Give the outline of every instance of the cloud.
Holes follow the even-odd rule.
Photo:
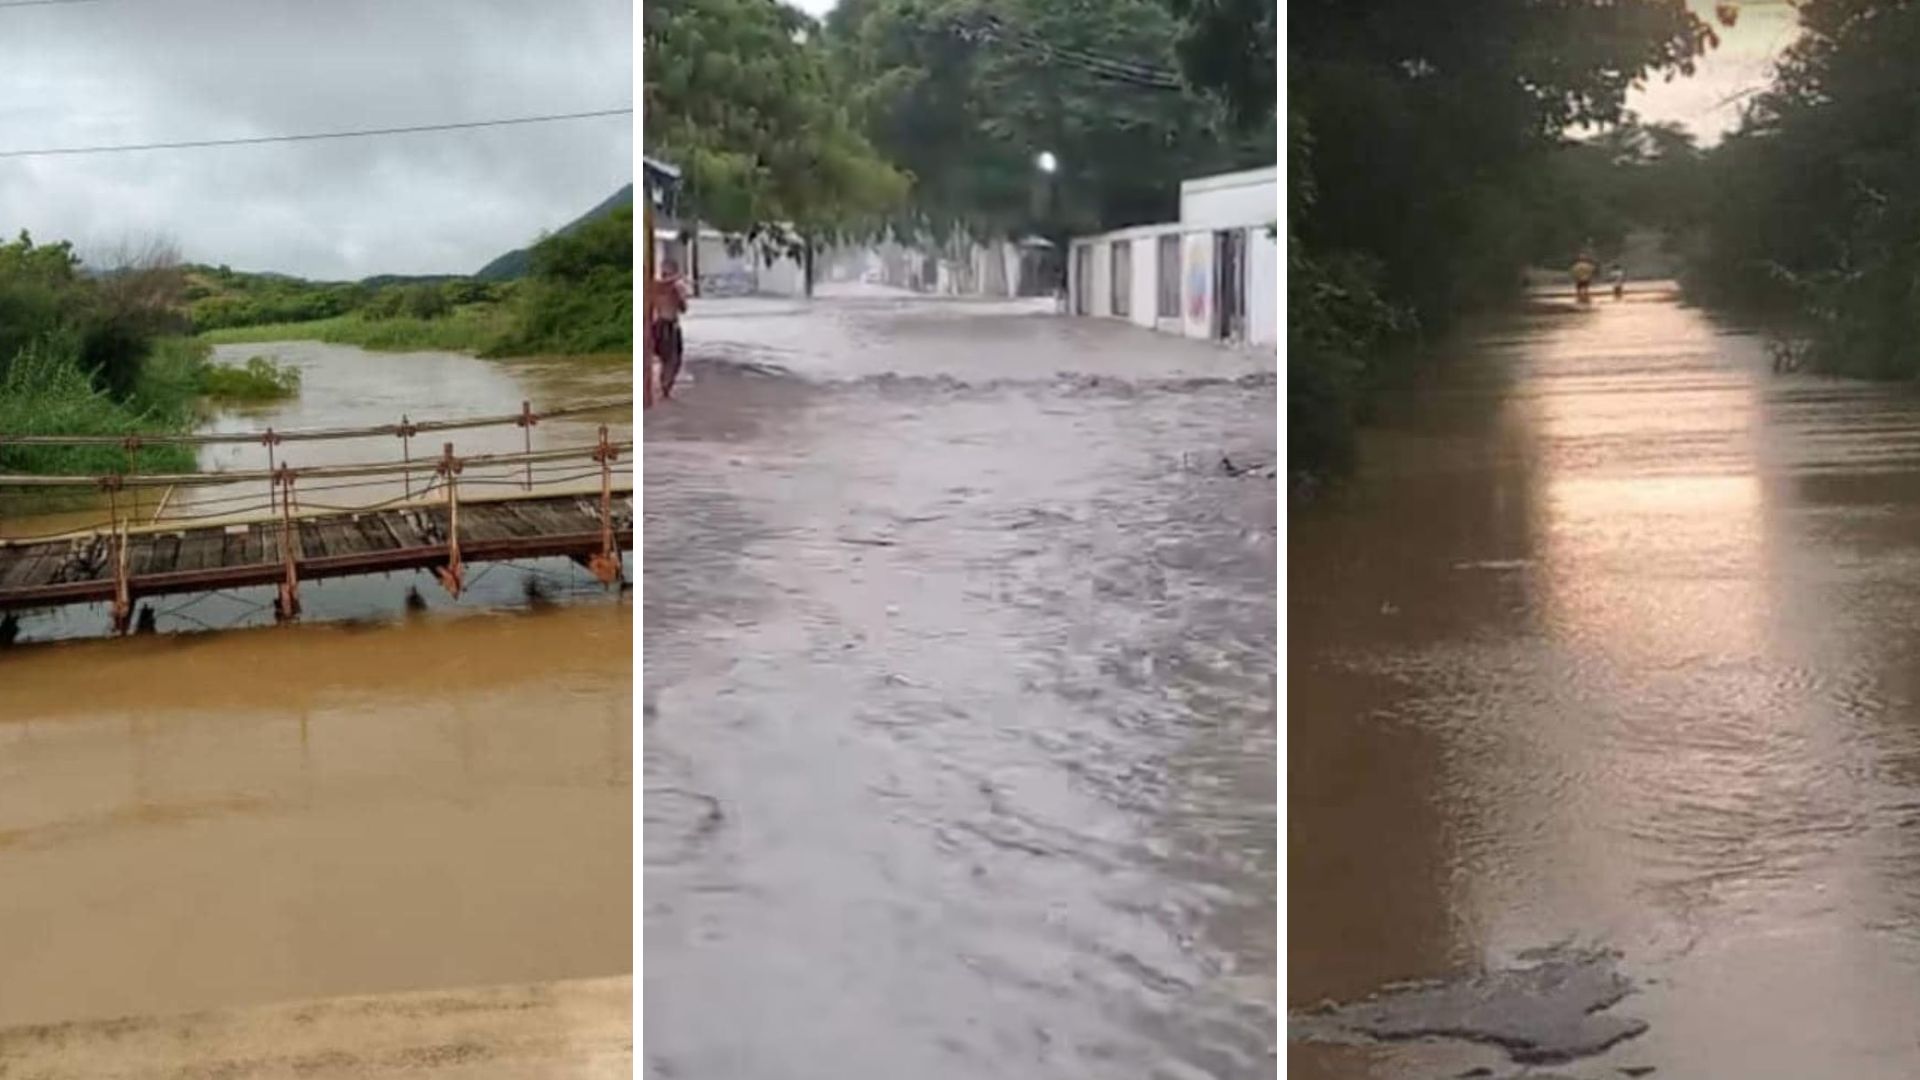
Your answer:
[[[59,6],[0,8],[0,149],[175,141],[452,122],[602,109],[631,104],[631,4],[625,0],[250,0],[103,0]],[[487,260],[573,218],[631,179],[632,116],[536,125],[305,143],[46,158],[0,159],[0,234],[28,228],[41,240],[72,239],[84,252],[134,236],[170,236],[191,260],[328,278],[356,278],[378,273],[472,272]]]
[[[1749,3],[1742,3],[1739,19],[1732,29],[1718,29],[1722,44],[1699,61],[1693,77],[1678,77],[1667,83],[1657,78],[1646,88],[1630,95],[1626,104],[1645,120],[1677,122],[1696,133],[1703,145],[1710,145],[1740,121],[1741,95],[1769,84],[1773,61],[1793,41],[1798,24],[1795,10],[1786,3]],[[1696,0],[1690,6],[1710,20],[1712,3]]]

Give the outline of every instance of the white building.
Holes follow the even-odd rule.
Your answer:
[[[1069,293],[1075,315],[1124,318],[1140,326],[1187,337],[1262,345],[1276,345],[1278,321],[1278,168],[1266,168],[1187,180],[1180,187],[1180,222],[1129,228],[1071,241]]]
[[[656,266],[672,259],[682,274],[697,276],[698,291],[702,297],[761,296],[801,297],[805,295],[805,268],[799,259],[784,254],[768,261],[754,245],[741,237],[729,236],[709,226],[699,230],[698,251],[689,251],[681,229],[656,229]]]

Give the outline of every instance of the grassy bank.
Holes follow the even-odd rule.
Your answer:
[[[131,393],[121,400],[97,388],[87,374],[72,337],[54,336],[39,339],[15,355],[0,382],[0,430],[12,435],[149,436],[186,433],[194,429],[212,404],[274,401],[298,395],[299,372],[259,356],[238,367],[211,363],[207,344],[180,336],[156,339],[142,365]],[[0,445],[0,472],[46,475],[93,475],[126,471],[129,463],[125,449],[119,446]],[[139,447],[133,462],[138,472],[188,472],[196,467],[196,456],[190,447],[150,444]]]
[[[306,340],[354,346],[374,351],[443,351],[488,353],[511,332],[514,322],[512,315],[499,305],[477,305],[458,309],[440,318],[423,318],[408,316],[373,318],[357,313],[301,322],[275,323],[204,331],[199,338],[210,344],[252,343]]]
[[[0,382],[0,430],[12,435],[130,436],[181,433],[191,429],[196,413],[192,403],[197,395],[190,382],[178,378],[194,351],[180,340],[155,350],[155,360],[128,399],[119,400],[95,387],[80,364],[79,353],[71,338],[51,337],[37,341],[15,354]],[[128,465],[127,452],[120,446],[85,446],[77,447],[0,445],[0,472],[38,474],[100,474],[124,471]],[[136,451],[135,466],[142,472],[189,471],[196,463],[191,448],[149,444]]]

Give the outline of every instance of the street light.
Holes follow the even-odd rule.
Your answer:
[[[1056,189],[1059,160],[1052,151],[1040,151],[1033,160],[1038,173],[1034,187],[1034,223],[1053,235],[1048,238],[1058,244],[1062,244],[1064,240],[1064,230],[1052,226],[1058,201]],[[1063,276],[1065,267],[1063,262],[1058,272]],[[1057,246],[1055,250],[1063,249]]]

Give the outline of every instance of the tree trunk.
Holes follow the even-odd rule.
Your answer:
[[[811,299],[814,294],[814,246],[812,241],[810,237],[803,242],[803,269],[804,293],[806,298]]]

